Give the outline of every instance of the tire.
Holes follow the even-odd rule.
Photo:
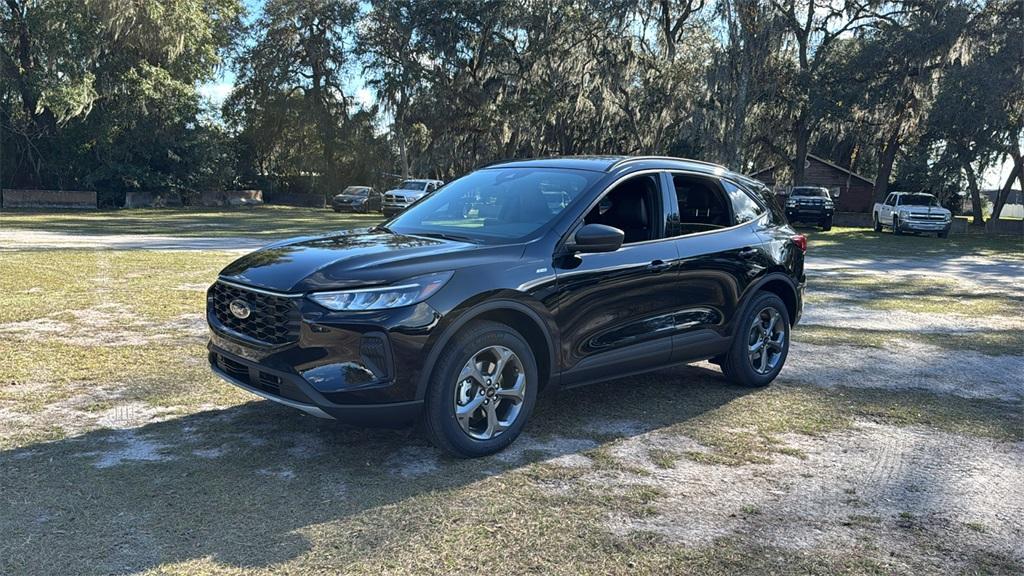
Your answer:
[[[874,232],[881,232],[882,230],[882,225],[878,218],[878,217],[877,213],[873,213],[873,228]]]
[[[518,437],[530,416],[535,405],[539,380],[537,364],[532,349],[519,333],[504,324],[487,321],[475,321],[461,329],[445,347],[432,371],[423,414],[423,427],[429,440],[440,449],[460,458],[480,457],[495,453],[505,448]],[[502,379],[494,378],[498,355],[506,351],[513,353],[506,361]],[[520,374],[525,378],[521,387],[519,401],[513,396]],[[470,415],[460,419],[455,412],[460,406]],[[501,424],[509,426],[497,431]],[[492,419],[498,425],[491,428]],[[469,370],[471,362],[476,371]]]
[[[949,230],[947,229],[937,233],[937,237],[940,238],[948,238],[949,234]]]
[[[902,235],[903,231],[900,226],[898,217],[894,217],[893,222],[893,234],[896,235]]]
[[[783,301],[775,294],[763,292],[756,295],[748,305],[737,322],[732,344],[721,365],[722,371],[727,380],[736,385],[747,387],[764,387],[771,383],[777,376],[783,367],[787,358],[790,340],[790,321],[787,309]],[[751,351],[752,341],[755,337],[761,345],[759,356]],[[766,340],[764,331],[755,332],[758,327],[762,330],[769,325],[772,345]]]
[[[822,231],[830,231],[832,227],[833,223],[833,217],[829,217],[822,221],[820,225]]]
[[[339,213],[342,211],[338,208],[333,208],[333,210],[335,213]]]

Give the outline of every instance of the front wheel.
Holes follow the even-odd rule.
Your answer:
[[[830,216],[820,222],[820,226],[822,231],[830,231],[833,225],[833,218],[834,217]]]
[[[480,320],[467,326],[446,345],[433,371],[427,394],[424,416],[424,427],[431,442],[437,447],[461,458],[485,456],[502,450],[517,438],[529,417],[535,404],[539,379],[536,361],[530,346],[516,331],[502,324]]]
[[[893,222],[893,235],[902,235],[903,233],[898,217],[894,217]]]
[[[763,293],[756,296],[746,308],[746,314],[738,320],[733,342],[721,365],[723,373],[730,382],[747,387],[762,387],[768,385],[777,377],[787,359],[789,344],[790,322],[786,306],[777,295],[770,293]]]

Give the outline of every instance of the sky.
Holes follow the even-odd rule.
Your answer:
[[[198,89],[201,96],[207,99],[218,108],[229,95],[234,86],[235,76],[229,66],[224,66],[212,81],[200,85]],[[356,105],[368,107],[375,103],[376,97],[372,89],[368,87],[359,67],[356,67],[352,76],[349,77],[345,91],[355,96]],[[1002,164],[987,169],[982,175],[982,185],[983,189],[1001,188],[1013,167],[1012,159],[1007,158]],[[255,20],[262,9],[265,0],[244,0],[248,15],[246,19],[247,24]]]

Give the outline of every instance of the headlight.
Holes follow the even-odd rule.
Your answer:
[[[791,198],[786,202],[787,207],[794,207],[797,205],[797,201],[796,200]]]
[[[419,303],[436,293],[453,276],[453,270],[411,278],[396,285],[375,288],[313,293],[309,294],[308,298],[329,309],[337,311],[356,311],[390,309]]]
[[[899,216],[903,217],[907,217],[909,213],[907,210],[901,209],[898,211]]]

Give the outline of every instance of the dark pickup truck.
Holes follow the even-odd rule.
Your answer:
[[[793,188],[786,204],[786,215],[790,223],[800,222],[817,224],[824,232],[830,230],[833,223],[834,203],[826,187],[799,186]]]

